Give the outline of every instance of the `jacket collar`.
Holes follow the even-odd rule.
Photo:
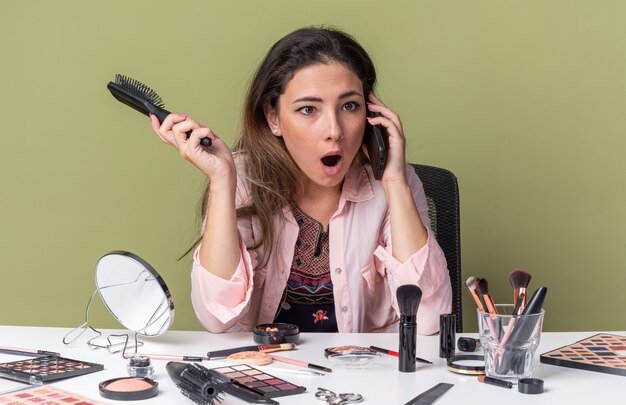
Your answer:
[[[368,174],[367,165],[361,166],[351,166],[345,177],[339,204],[338,211],[341,211],[346,201],[358,203],[372,199],[374,194],[371,182],[371,178]],[[284,206],[282,211],[287,220],[295,224],[295,219],[294,219],[289,206]]]
[[[352,166],[346,175],[342,190],[342,199],[353,202],[362,202],[371,199],[374,195],[370,178],[367,172],[366,166]]]

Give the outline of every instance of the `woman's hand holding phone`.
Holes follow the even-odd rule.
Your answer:
[[[387,162],[382,177],[381,184],[384,190],[389,204],[391,231],[391,242],[393,255],[399,262],[404,262],[428,242],[428,232],[422,221],[406,177],[405,146],[405,138],[400,118],[371,93],[369,97],[368,110],[380,114],[380,116],[368,118],[368,122],[373,125],[382,125],[387,130],[388,138]]]
[[[384,183],[406,182],[405,167],[405,139],[403,131],[402,124],[398,115],[384,105],[377,97],[370,93],[367,106],[368,110],[376,114],[378,116],[367,116],[368,123],[372,125],[379,125],[384,127],[387,137],[387,153],[385,166],[381,181]]]

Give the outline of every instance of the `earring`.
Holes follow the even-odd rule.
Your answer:
[[[278,128],[274,128],[272,132],[273,132],[274,135],[279,135],[279,130]]]

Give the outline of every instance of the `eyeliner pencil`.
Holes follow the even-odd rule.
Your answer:
[[[0,353],[15,355],[34,355],[38,357],[47,356],[61,356],[58,352],[47,351],[43,350],[31,349],[24,348],[8,347],[0,347]]]
[[[244,351],[257,351],[261,352],[270,353],[276,351],[291,350],[295,348],[295,344],[291,343],[283,343],[281,344],[262,344],[251,346],[246,346],[214,351],[209,351],[207,354],[207,358],[226,357],[232,354]]]
[[[295,365],[316,370],[327,372],[332,372],[332,369],[322,366],[313,364],[298,360],[270,354],[270,355],[274,360]]]
[[[378,352],[390,355],[395,357],[399,357],[399,352],[393,351],[386,349],[374,346],[370,346],[370,349],[374,350]],[[416,361],[427,364],[433,364],[432,362],[422,358],[416,357]]]
[[[492,385],[510,389],[513,385],[512,382],[505,380],[489,377],[484,375],[480,375],[479,377],[478,375],[478,381],[484,383]]]
[[[210,359],[208,357],[194,356],[177,355],[161,354],[151,354],[137,353],[138,356],[143,356],[147,357],[152,360],[166,360],[180,362],[187,362],[185,361],[194,362],[200,362],[205,361]],[[124,355],[131,355],[132,358],[132,354],[128,353],[124,353]]]

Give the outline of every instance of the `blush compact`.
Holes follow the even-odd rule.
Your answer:
[[[299,327],[296,325],[285,323],[270,323],[266,324],[260,324],[256,326],[253,332],[253,340],[259,344],[265,344],[298,343],[300,335]]]
[[[158,382],[148,378],[126,377],[116,378],[104,381],[99,384],[100,395],[105,398],[115,400],[141,400],[150,398],[156,396],[158,392]]]

